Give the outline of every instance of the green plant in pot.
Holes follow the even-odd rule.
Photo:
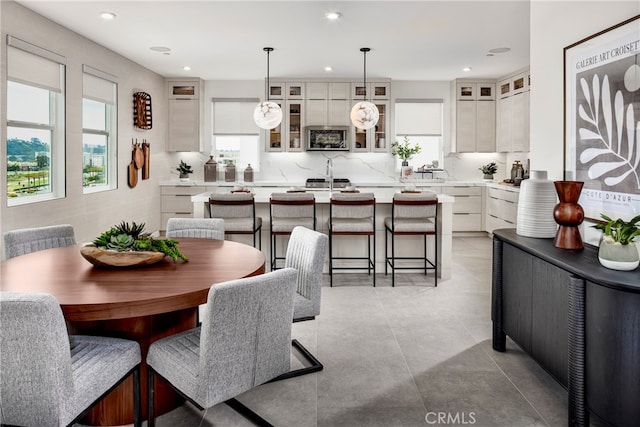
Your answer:
[[[490,163],[478,168],[483,172],[484,176],[483,178],[487,180],[493,180],[493,175],[497,172],[498,168],[495,162]]]
[[[190,165],[186,164],[185,162],[181,160],[179,166],[175,169],[180,173],[179,177],[182,179],[188,179],[189,175],[193,173],[193,171]]]
[[[408,166],[408,160],[415,154],[420,153],[421,149],[420,145],[416,143],[412,146],[410,145],[409,138],[405,136],[402,143],[396,141],[391,144],[392,151],[392,155],[399,157],[402,161],[402,166]]]
[[[604,267],[616,270],[628,271],[636,269],[640,263],[639,253],[637,247],[634,242],[635,237],[640,236],[640,229],[637,224],[640,222],[640,214],[628,221],[625,221],[620,218],[614,220],[606,215],[601,213],[602,222],[595,225],[593,227],[603,232],[600,242],[598,254],[599,261]]]

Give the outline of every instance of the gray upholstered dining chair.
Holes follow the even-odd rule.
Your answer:
[[[226,403],[244,416],[261,425],[270,425],[267,421],[235,399],[240,394],[268,381],[290,370],[291,320],[293,316],[293,303],[297,273],[295,269],[287,268],[260,275],[216,284],[208,291],[207,314],[199,327],[164,338],[151,344],[147,355],[148,375],[148,427],[154,426],[154,376],[160,376],[200,409],[208,408],[222,402]]]
[[[11,258],[46,249],[75,245],[76,241],[73,226],[66,224],[58,225],[14,230],[4,233],[4,241],[6,260]]]
[[[285,258],[285,268],[294,268],[297,272],[297,290],[294,296],[294,305],[293,322],[312,320],[320,313],[324,261],[327,253],[328,235],[297,225],[292,231]],[[323,370],[323,364],[297,340],[293,339],[292,344],[311,365],[293,370],[279,376],[274,380],[280,380],[303,375]]]
[[[75,423],[94,405],[116,386],[133,374],[134,382],[134,426],[140,426],[140,391],[139,374],[141,357],[139,343],[128,340],[95,336],[68,335],[61,308],[55,297],[49,294],[34,293],[0,292],[0,352],[2,356],[2,368],[0,372],[0,423],[4,425],[41,426],[66,426]]]
[[[224,220],[219,218],[171,218],[167,220],[166,232],[166,236],[170,238],[206,238],[211,239],[224,240],[225,228]]]

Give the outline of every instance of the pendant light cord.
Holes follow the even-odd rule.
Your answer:
[[[265,92],[266,100],[268,103],[270,101],[269,92],[270,80],[269,76],[270,70],[269,64],[270,52],[274,50],[274,48],[270,47],[264,47],[263,50],[267,52],[267,79]]]
[[[359,50],[364,53],[364,80],[363,84],[364,88],[363,101],[367,101],[367,95],[368,93],[366,85],[366,55],[370,50],[370,48],[364,47]]]

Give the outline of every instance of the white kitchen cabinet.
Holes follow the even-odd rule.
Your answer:
[[[349,114],[351,108],[348,100],[309,99],[305,101],[306,111],[306,126],[349,126],[350,122]]]
[[[498,103],[496,118],[496,127],[497,131],[496,140],[496,151],[501,152],[528,152],[530,149],[530,140],[529,136],[530,130],[530,74],[528,70],[502,80],[499,83],[500,93]]]
[[[328,99],[339,100],[346,100],[350,99],[350,83],[344,82],[330,82],[328,89]]]
[[[285,99],[286,87],[286,82],[270,82],[268,90],[268,100],[281,100]]]
[[[329,84],[325,82],[308,82],[306,85],[306,94],[305,99],[310,100],[324,100],[328,99],[328,88]]]
[[[283,111],[283,119],[281,123],[273,129],[265,130],[263,131],[265,136],[266,146],[267,151],[276,151],[274,152],[284,151],[285,146],[283,142],[285,140],[285,136],[284,132],[286,119],[285,102],[280,100],[271,100],[278,104]]]
[[[196,152],[201,151],[201,145],[202,137],[201,128],[203,109],[203,82],[199,79],[183,79],[181,80],[168,80],[168,132],[167,151],[189,151]]]
[[[201,186],[184,186],[176,185],[174,186],[161,186],[161,219],[160,226],[162,230],[166,230],[166,223],[169,218],[186,218],[193,217],[193,204],[190,196],[208,191],[209,187]]]
[[[486,205],[485,228],[487,232],[493,232],[493,230],[501,228],[516,228],[518,197],[519,199],[519,189],[507,187],[503,188],[499,188],[487,186]]]
[[[285,122],[286,130],[285,134],[286,148],[288,152],[304,151],[305,144],[304,123],[304,101],[300,100],[287,100],[285,104],[285,110],[283,111],[283,115]]]
[[[305,83],[297,83],[287,82],[285,86],[286,90],[285,94],[287,100],[299,100],[305,98]]]
[[[380,100],[390,100],[390,83],[386,82],[368,82],[364,87],[363,83],[351,83],[351,98],[354,100],[362,100],[366,97],[367,101]]]
[[[496,138],[495,120],[496,116],[495,83],[488,82],[461,81],[457,80],[451,83],[456,100],[452,116],[455,127],[453,131],[455,152],[495,152]]]
[[[455,186],[451,187],[442,187],[442,193],[456,197],[453,206],[453,231],[482,231],[482,187],[474,186]]]

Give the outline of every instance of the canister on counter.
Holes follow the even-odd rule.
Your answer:
[[[244,171],[244,181],[247,182],[253,182],[254,178],[254,174],[253,169],[249,163],[248,165]]]
[[[204,165],[204,170],[205,182],[216,182],[217,180],[217,163],[211,155],[210,158]]]
[[[236,168],[233,162],[231,161],[226,165],[225,172],[225,182],[234,182],[236,177]]]

